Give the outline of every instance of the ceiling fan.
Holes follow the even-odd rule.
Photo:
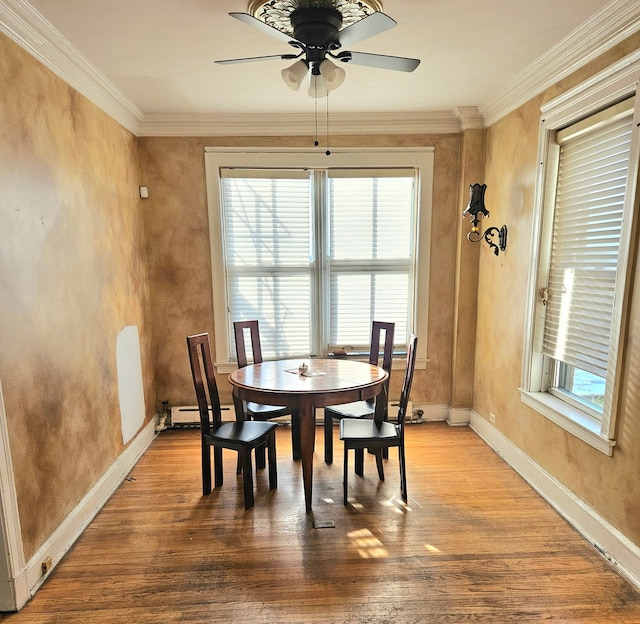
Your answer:
[[[420,59],[359,52],[344,49],[390,29],[398,25],[393,19],[379,11],[369,11],[369,6],[363,2],[351,3],[344,0],[282,0],[278,2],[261,2],[258,6],[270,5],[272,14],[263,12],[261,20],[248,13],[231,12],[230,16],[292,46],[298,52],[283,54],[214,61],[219,64],[231,64],[276,59],[296,61],[281,72],[282,78],[289,87],[297,91],[305,78],[309,78],[309,95],[316,98],[328,96],[328,92],[341,85],[346,75],[343,68],[331,62],[330,58],[340,62],[398,71],[411,72],[419,65]],[[279,11],[277,19],[273,19],[273,11]],[[362,8],[367,10],[362,18]],[[350,5],[357,5],[355,12]],[[344,22],[352,22],[344,27]],[[279,26],[274,27],[268,21]]]

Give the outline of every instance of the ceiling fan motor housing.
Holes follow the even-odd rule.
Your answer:
[[[301,8],[291,12],[290,19],[293,30],[294,38],[308,46],[326,49],[336,49],[339,45],[337,34],[342,26],[343,16],[338,10],[322,8]]]

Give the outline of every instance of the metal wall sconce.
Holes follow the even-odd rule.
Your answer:
[[[467,235],[468,240],[472,242],[479,242],[483,239],[487,242],[492,249],[495,255],[498,256],[500,251],[505,251],[507,240],[507,226],[503,225],[501,228],[493,227],[488,228],[484,233],[480,234],[480,223],[483,216],[488,218],[489,212],[484,205],[484,195],[487,188],[485,184],[476,184],[470,185],[470,198],[467,206],[463,213],[463,218],[470,214],[471,226],[471,230]],[[492,238],[497,235],[498,237],[497,245]]]

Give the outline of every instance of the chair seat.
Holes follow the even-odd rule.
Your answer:
[[[266,420],[291,414],[292,408],[288,407],[265,405],[247,401],[245,409],[247,415],[256,420]]]
[[[338,419],[349,418],[369,418],[373,417],[375,410],[375,404],[373,400],[369,400],[365,401],[358,401],[350,403],[325,407],[326,413],[330,414],[332,418]]]
[[[374,420],[364,419],[353,419],[345,418],[340,421],[340,439],[344,441],[348,441],[350,445],[357,444],[360,440],[364,446],[371,447],[375,446],[376,441],[384,441],[387,446],[395,438],[400,439],[398,430],[396,425],[386,421],[377,424]]]
[[[244,421],[240,422],[225,423],[208,435],[214,440],[240,443],[249,445],[265,436],[273,429],[277,427],[276,423],[256,421]]]

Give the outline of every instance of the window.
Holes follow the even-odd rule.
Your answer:
[[[421,239],[430,226],[432,150],[406,153],[366,154],[346,150],[344,154],[332,152],[331,159],[303,152],[266,154],[209,150],[206,155],[214,287],[214,309],[216,333],[216,363],[220,372],[235,368],[232,321],[259,318],[263,354],[266,359],[316,355],[321,356],[341,348],[357,356],[368,356],[371,322],[375,319],[396,322],[396,348],[404,352],[409,333],[426,324],[426,287],[417,288],[419,274],[428,275],[427,239]]]
[[[638,145],[635,119],[635,84],[626,68],[621,72],[613,71],[584,90],[580,88],[546,107],[541,136],[541,178],[536,202],[535,255],[537,262],[532,265],[529,315],[522,388],[523,401],[599,450],[611,454],[614,443],[616,395],[619,375],[618,364],[624,329],[625,290],[638,165]],[[606,92],[613,103],[603,105]]]

